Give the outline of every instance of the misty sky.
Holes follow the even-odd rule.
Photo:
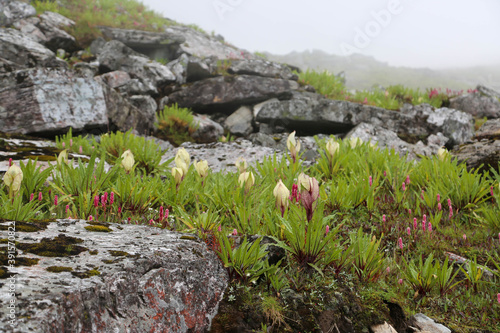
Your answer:
[[[181,23],[195,23],[209,33],[214,31],[236,46],[251,51],[266,51],[277,54],[316,49],[339,55],[347,55],[353,52],[371,56],[395,66],[428,67],[435,68],[461,67],[488,64],[500,64],[500,0],[478,0],[474,1],[456,0],[359,0],[355,1],[319,0],[308,1],[286,0],[142,0],[149,8]]]

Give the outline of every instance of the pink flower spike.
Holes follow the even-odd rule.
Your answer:
[[[42,192],[39,192],[38,196],[38,200],[41,201],[42,201]]]
[[[239,235],[238,234],[237,229],[233,229],[232,235],[235,236]]]
[[[424,200],[424,193],[425,193],[423,189],[422,188],[421,195],[421,199]]]
[[[412,211],[411,209],[410,209],[408,209],[408,212],[411,217]]]
[[[165,210],[165,214],[164,218],[167,219],[169,215],[169,210],[167,209]]]
[[[71,138],[69,142],[70,143],[70,147],[72,147],[73,143],[73,141]]]
[[[91,215],[89,215],[88,220],[91,221],[93,220],[93,216]]]
[[[30,197],[30,201],[29,199],[30,203],[34,198],[34,193],[31,193]]]
[[[407,233],[410,237],[411,233],[411,228],[409,227],[407,227]]]
[[[82,154],[83,153],[83,149],[82,146],[79,146],[79,154]]]
[[[154,223],[154,220],[152,219],[149,220],[149,224],[151,227]]]
[[[441,211],[442,210],[442,206],[441,203],[438,203],[438,210]]]
[[[119,215],[122,211],[122,209],[120,205],[118,208],[118,213]]]
[[[429,220],[428,225],[427,227],[429,232],[432,232],[432,225],[430,221]]]
[[[96,195],[94,198],[94,207],[97,208],[99,204],[99,195]]]
[[[390,272],[390,268],[389,265],[386,269],[387,274],[391,273]]]
[[[57,206],[58,204],[58,197],[59,196],[55,195],[54,200],[54,206]]]
[[[384,169],[384,173],[383,174],[385,178],[387,175],[387,173]]]
[[[422,229],[425,233],[426,229],[426,222],[424,221],[422,221]]]
[[[490,189],[491,196],[494,196],[494,190],[493,192],[494,188],[495,187],[491,186]]]
[[[398,284],[401,285],[403,284],[403,279],[400,278],[398,281]]]
[[[402,190],[405,191],[406,189],[406,185],[404,181],[402,184]]]
[[[67,214],[69,210],[69,205],[66,205],[65,210],[65,214]]]
[[[427,222],[426,215],[425,213],[423,216],[423,222],[426,223]]]
[[[406,180],[406,185],[409,185],[410,183],[410,177],[411,176],[407,175]]]
[[[13,159],[11,158],[9,158],[9,167],[11,167],[13,163]]]
[[[499,231],[498,238],[499,236],[499,242],[500,240],[500,233]]]
[[[329,226],[327,225],[325,229],[325,234],[326,236],[329,232]]]
[[[403,249],[403,244],[401,236],[398,240],[398,245],[401,250]]]
[[[418,229],[417,228],[417,218],[414,218],[413,225],[414,226],[414,230]]]
[[[448,200],[448,206],[451,207],[452,206],[451,199],[448,198],[447,202]]]
[[[449,218],[451,219],[453,216],[453,211],[452,207],[449,207]]]
[[[372,184],[372,176],[369,176],[369,185],[371,188]]]
[[[466,234],[462,234],[464,235],[462,237],[465,242],[467,238]]]
[[[221,226],[219,225],[217,231],[218,229],[218,233],[219,232],[223,231],[221,230]]]
[[[439,204],[440,200],[440,194],[437,194],[437,201]]]
[[[110,204],[111,206],[114,202],[114,192],[111,192],[110,195]]]
[[[62,148],[65,148],[65,142],[62,142]]]
[[[385,223],[386,221],[386,217],[385,213],[382,217],[382,222]]]

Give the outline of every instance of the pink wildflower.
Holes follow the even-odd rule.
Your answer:
[[[412,211],[411,209],[408,209],[408,213],[411,217]]]
[[[400,278],[398,281],[399,285],[402,285],[403,283],[403,279]]]
[[[431,232],[432,232],[432,225],[430,221],[429,220],[427,227],[428,231]]]
[[[218,229],[218,233],[219,232],[223,231],[221,230],[221,226],[219,225],[217,231]]]
[[[442,210],[442,206],[441,203],[438,203],[438,210],[441,211]]]
[[[372,176],[369,176],[369,185],[371,188],[372,184]]]
[[[417,218],[414,218],[413,222],[414,230],[418,229],[417,228]]]
[[[404,181],[402,184],[402,190],[405,191],[406,189],[406,185]]]
[[[58,197],[59,196],[55,195],[54,200],[54,206],[57,206],[58,204]]]
[[[403,244],[401,236],[398,240],[398,245],[401,250],[403,249]]]
[[[99,195],[96,195],[94,198],[94,207],[97,208],[99,204]]]
[[[114,202],[114,192],[111,192],[110,195],[110,204],[111,206]]]
[[[464,235],[462,237],[465,242],[467,238],[466,234],[462,234]]]
[[[79,146],[79,154],[82,154],[83,153],[83,149],[82,146]]]
[[[232,235],[235,236],[239,235],[238,234],[237,229],[233,229]]]
[[[387,274],[391,273],[390,272],[390,268],[389,265],[386,269]]]
[[[39,192],[38,196],[38,200],[41,201],[42,201],[42,192]]]
[[[426,222],[424,221],[422,221],[422,229],[425,233],[426,229]]]
[[[452,207],[451,199],[449,197],[447,201],[448,202],[448,206],[451,207]]]
[[[382,222],[385,223],[386,221],[386,217],[385,213],[382,217]]]
[[[427,222],[426,215],[425,213],[423,216],[423,222],[426,223]]]
[[[411,176],[407,175],[406,180],[406,185],[410,185],[410,177]]]
[[[11,158],[9,158],[9,167],[11,167],[13,163],[13,159]]]
[[[407,233],[410,237],[411,233],[411,228],[409,227],[407,227]]]
[[[65,214],[67,214],[69,210],[69,205],[66,205],[65,210]]]
[[[89,215],[88,220],[91,221],[93,220],[93,216],[91,215]]]
[[[34,198],[34,193],[31,193],[29,201],[31,202]]]
[[[440,202],[440,194],[437,194],[437,202]]]
[[[326,236],[329,232],[329,226],[327,225],[325,229],[325,234]]]

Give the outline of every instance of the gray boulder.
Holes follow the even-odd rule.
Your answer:
[[[128,97],[128,101],[137,108],[142,111],[140,122],[146,122],[150,124],[150,129],[152,129],[153,125],[156,121],[156,116],[157,104],[155,100],[151,96],[143,95],[136,95]]]
[[[486,121],[479,129],[475,135],[478,140],[486,139],[495,140],[500,140],[500,119],[493,119]]]
[[[262,59],[245,59],[243,60],[230,60],[228,65],[227,72],[231,74],[248,75],[255,75],[264,77],[277,78],[288,80],[298,81],[298,76],[292,72],[288,66],[281,64],[269,61]]]
[[[224,127],[232,134],[238,136],[247,136],[253,132],[253,128],[252,124],[253,120],[253,114],[251,109],[246,106],[242,106],[228,117],[226,119],[224,122]]]
[[[181,35],[186,41],[180,44],[177,53],[179,56],[183,53],[201,58],[214,57],[218,59],[255,59],[254,55],[248,52],[227,44],[215,37],[210,36],[205,33],[186,26],[175,25],[171,25],[165,29],[165,32],[174,35]]]
[[[145,86],[154,86],[158,89],[162,88],[166,85],[175,81],[175,76],[167,67],[155,61],[153,61],[141,54],[136,52],[121,42],[113,40],[104,45],[98,57],[101,73],[119,70],[127,72],[130,76],[141,80]]]
[[[152,59],[160,59],[171,60],[177,58],[178,49],[180,44],[186,41],[185,37],[183,35],[173,31],[155,32],[130,29],[124,29],[100,26],[99,28],[106,39],[119,41],[136,51]]]
[[[2,59],[12,63],[18,68],[43,67],[67,67],[67,65],[64,61],[57,59],[54,53],[44,46],[36,42],[27,35],[17,30],[9,28],[0,28],[0,59]]]
[[[191,137],[200,143],[207,143],[216,142],[224,133],[223,127],[218,123],[212,120],[205,115],[193,115],[193,124],[198,128],[191,135]]]
[[[62,69],[38,68],[18,71],[0,76],[0,131],[10,133],[33,134],[56,134],[67,131],[71,127],[75,131],[81,131],[96,128],[106,128],[108,123],[107,110],[102,88],[100,84],[89,78],[76,77],[73,72]]]
[[[34,7],[24,2],[20,1],[4,0],[0,0],[0,27],[10,25],[19,20],[28,17],[36,15],[36,11]]]
[[[485,96],[481,95],[478,91],[473,93],[467,94],[450,99],[450,107],[454,109],[460,110],[468,113],[477,118],[481,118],[485,117],[489,119],[494,118],[500,118],[500,102],[497,97]]]
[[[494,98],[500,99],[500,92],[497,91],[489,87],[482,85],[478,85],[476,88],[476,90],[480,93],[485,96],[492,97],[496,97]]]
[[[492,167],[497,171],[500,160],[500,140],[488,140],[484,139],[484,140],[468,143],[463,145],[452,151],[452,155],[456,157],[459,162],[464,162],[466,165],[468,170],[477,169],[481,171],[488,171]]]
[[[73,52],[79,49],[75,38],[62,29],[74,26],[75,22],[57,13],[46,11],[38,17],[41,19],[37,26],[43,33],[46,39],[43,44],[51,50],[55,52],[59,49],[63,49],[68,52]]]
[[[428,317],[421,313],[418,313],[413,316],[413,325],[411,326],[416,326],[421,332],[444,333],[451,333],[452,331],[445,326],[441,324],[436,323],[434,320]]]
[[[207,112],[220,111],[233,111],[243,104],[251,104],[260,102],[275,97],[281,99],[286,99],[292,97],[292,90],[297,88],[298,84],[294,81],[245,75],[238,76],[229,76],[217,77],[198,81],[184,88],[169,95],[170,102],[177,103],[181,107],[189,107],[196,111],[203,111]]]
[[[16,321],[13,329],[5,310],[0,313],[0,326],[10,332],[186,332],[201,332],[208,331],[228,282],[227,274],[214,252],[208,250],[206,245],[196,237],[140,225],[100,224],[109,232],[91,231],[96,227],[83,220],[59,220],[48,224],[46,229],[40,228],[39,232],[17,233],[18,258],[28,258],[37,261],[31,266],[18,266],[9,269],[9,273],[15,275],[16,291]],[[48,246],[57,242],[65,245],[54,246],[53,256],[36,251],[34,244],[44,244]],[[6,294],[0,300],[1,307],[6,309],[11,297]]]

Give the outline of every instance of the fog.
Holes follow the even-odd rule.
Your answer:
[[[373,57],[394,66],[445,68],[500,64],[500,0],[480,0],[472,2],[463,0],[399,0],[317,1],[277,0],[144,0],[144,4],[167,17],[181,23],[197,25],[209,33],[221,34],[230,43],[253,52],[264,51],[277,54],[316,49],[338,55],[357,53]]]

